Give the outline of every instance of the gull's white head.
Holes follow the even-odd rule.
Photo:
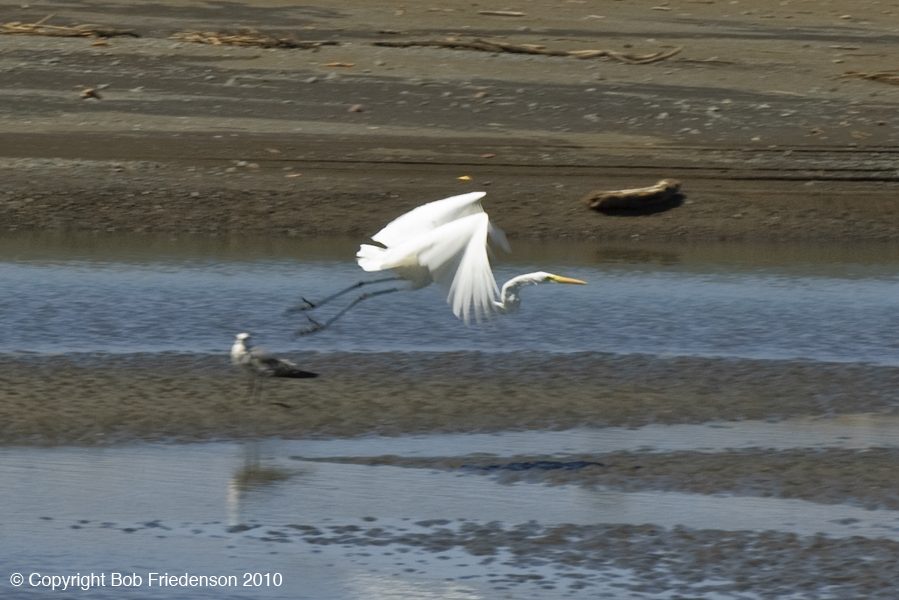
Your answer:
[[[241,333],[236,336],[235,341],[231,349],[231,362],[236,365],[241,363],[249,353],[249,349],[247,347],[246,342],[251,336],[247,333]]]

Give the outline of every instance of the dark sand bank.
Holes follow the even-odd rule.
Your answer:
[[[7,356],[0,359],[0,382],[4,393],[0,405],[0,442],[7,444],[98,444],[131,440],[191,440],[281,436],[287,438],[440,432],[474,432],[590,426],[626,426],[861,413],[894,413],[898,408],[899,368],[830,363],[577,354],[573,355],[448,353],[376,354],[333,353],[295,356],[299,365],[322,375],[316,380],[274,380],[267,382],[263,404],[247,404],[245,380],[231,369],[224,357],[181,355],[143,355],[72,357]]]
[[[492,476],[503,484],[523,482],[557,485],[599,485],[624,491],[659,490],[709,494],[729,493],[744,496],[796,498],[827,504],[851,503],[871,509],[884,508],[899,510],[899,496],[894,486],[884,484],[899,476],[898,450],[878,449],[769,450],[755,449],[716,453],[700,452],[642,453],[627,452],[546,456],[536,455],[505,457],[480,455],[476,456],[419,458],[391,456],[348,458],[321,458],[312,460],[431,469],[449,469]]]
[[[97,47],[87,39],[0,35],[0,72],[5,83],[0,105],[0,230],[235,233],[255,235],[372,235],[382,223],[417,204],[467,190],[486,189],[490,214],[512,237],[603,239],[774,240],[862,241],[899,239],[895,150],[899,87],[846,74],[888,72],[897,39],[895,15],[876,2],[838,2],[819,7],[758,0],[694,3],[661,11],[649,3],[529,3],[522,17],[489,16],[468,2],[446,1],[438,12],[425,5],[397,8],[356,1],[299,6],[273,1],[217,5],[201,2],[110,4],[90,1],[9,7],[5,19],[32,23],[53,11],[52,24],[93,23],[137,32],[143,37],[116,37]],[[605,49],[639,55],[682,49],[670,58],[648,64],[436,48],[372,46],[374,42],[449,39],[543,45],[555,49]],[[682,199],[644,214],[604,215],[587,210],[580,200],[590,190],[640,187],[671,177],[682,180]],[[230,29],[251,27],[280,36],[339,42],[313,50],[240,48],[168,40],[177,31]],[[79,97],[84,88],[95,88],[101,99]]]

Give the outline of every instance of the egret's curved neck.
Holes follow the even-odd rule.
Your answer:
[[[503,285],[500,296],[500,301],[495,303],[498,313],[508,314],[516,312],[520,306],[520,292],[523,287],[530,285],[536,285],[543,282],[542,273],[531,273],[512,278]]]

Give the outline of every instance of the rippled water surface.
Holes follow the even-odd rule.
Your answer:
[[[522,272],[544,270],[587,280],[588,286],[548,285],[524,289],[521,312],[469,328],[454,318],[436,287],[387,295],[360,304],[331,329],[297,340],[291,334],[307,324],[303,315],[286,316],[283,311],[303,298],[318,299],[373,275],[362,272],[353,261],[356,244],[348,241],[284,241],[268,245],[157,238],[17,238],[0,242],[0,279],[4,282],[0,316],[4,329],[0,352],[226,352],[236,332],[249,331],[270,350],[443,351],[457,350],[640,353],[786,359],[799,357],[817,360],[899,364],[899,251],[894,247],[848,248],[783,247],[764,250],[751,247],[646,247],[640,244],[604,247],[586,244],[513,244],[513,254],[495,256],[495,274],[500,283]],[[321,307],[319,317],[326,318],[343,304]]]
[[[306,542],[303,530],[436,534],[429,522],[454,530],[467,522],[484,524],[495,521],[508,525],[537,522],[542,525],[641,524],[702,529],[776,531],[808,536],[822,533],[833,538],[864,537],[899,541],[899,511],[874,511],[852,506],[819,504],[802,500],[663,492],[624,492],[608,488],[554,487],[523,483],[503,485],[476,474],[305,461],[301,456],[355,454],[367,446],[409,455],[409,441],[381,439],[369,441],[280,441],[170,445],[141,445],[113,448],[0,448],[0,523],[3,527],[0,564],[17,572],[29,573],[154,573],[235,575],[243,582],[244,573],[281,573],[285,585],[231,589],[226,597],[209,588],[165,590],[141,586],[141,596],[177,598],[211,597],[351,600],[418,598],[491,599],[500,590],[486,580],[500,573],[524,580],[592,577],[591,586],[565,597],[594,598],[598,593],[615,591],[613,598],[670,598],[669,593],[629,593],[626,586],[637,585],[626,570],[568,567],[513,566],[502,552],[490,562],[461,549],[397,551],[398,546],[315,545]],[[624,447],[659,438],[654,431],[613,431],[610,439]],[[537,585],[517,589],[515,598],[558,598]],[[121,589],[99,587],[70,597],[101,598],[120,597]],[[557,435],[531,431],[526,435],[537,448],[559,443]],[[34,585],[12,590],[0,583],[9,598],[43,597]],[[455,447],[474,451],[499,448],[477,440],[455,439]],[[755,598],[754,594],[717,596],[706,581],[706,591],[696,598]],[[592,446],[589,435],[568,439],[582,448]],[[413,454],[422,454],[428,446],[421,440]],[[845,422],[840,425],[851,435],[855,423]],[[444,436],[435,451],[455,436]]]
[[[899,540],[899,511],[871,511],[849,505],[827,505],[801,500],[525,484],[503,485],[477,474],[314,461],[306,459],[391,454],[411,457],[633,451],[864,448],[899,446],[895,417],[861,414],[832,418],[806,417],[771,423],[758,421],[557,431],[176,445],[143,444],[100,448],[0,448],[0,558],[3,598],[121,598],[121,589],[99,588],[74,593],[6,584],[11,571],[67,574],[81,571],[226,575],[279,572],[287,579],[283,587],[178,590],[143,587],[128,597],[191,598],[306,598],[318,600],[489,599],[510,588],[516,598],[558,598],[560,589],[542,586],[582,581],[584,588],[565,587],[567,597],[679,598],[672,588],[649,591],[640,575],[612,567],[579,567],[548,561],[518,567],[500,550],[492,564],[457,547],[441,552],[426,549],[309,544],[300,526],[438,535],[425,522],[444,518],[451,529],[468,523],[617,524],[781,532]],[[860,248],[614,245],[513,243],[514,254],[494,257],[499,283],[519,273],[544,270],[589,281],[587,286],[548,285],[524,290],[522,312],[469,328],[455,319],[436,288],[386,295],[361,304],[330,330],[297,339],[291,334],[306,324],[303,316],[283,314],[302,297],[320,298],[367,277],[353,262],[356,241],[322,240],[239,241],[97,236],[56,237],[8,236],[0,240],[0,324],[0,353],[161,352],[227,353],[235,333],[249,331],[270,350],[363,351],[612,352],[899,364],[899,247]],[[693,598],[754,600],[753,593],[718,594],[711,578]],[[342,306],[322,307],[323,319]]]

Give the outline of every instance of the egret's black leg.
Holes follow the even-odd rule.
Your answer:
[[[364,300],[377,296],[389,293],[400,291],[405,288],[390,288],[392,289],[381,290],[374,292],[366,293],[359,296],[332,317],[323,323],[320,323],[310,318],[314,325],[309,328],[297,331],[294,335],[297,337],[323,330],[332,324],[353,307]]]
[[[301,297],[302,304],[290,308],[285,311],[285,314],[290,314],[294,312],[305,311],[313,308],[317,305],[308,300],[304,297]]]
[[[301,297],[302,304],[287,309],[286,313],[289,314],[296,312],[300,312],[316,308],[365,285],[399,280],[402,278],[396,277],[390,277],[368,281],[361,281],[315,303]]]
[[[308,312],[304,313],[310,326],[304,329],[299,330],[293,335],[296,337],[319,331],[325,328],[330,322],[330,321],[324,323],[317,320],[311,315]]]

